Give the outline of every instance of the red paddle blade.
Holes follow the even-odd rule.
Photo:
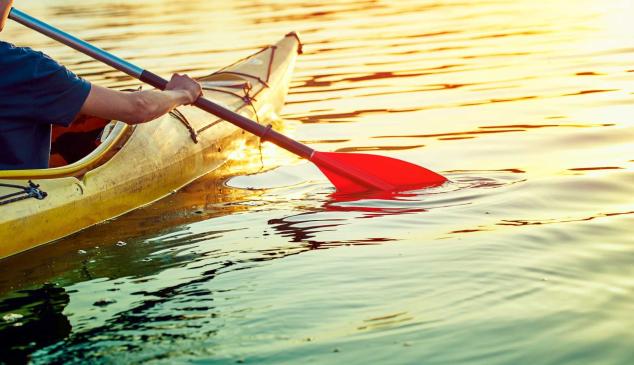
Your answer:
[[[414,189],[436,186],[440,185],[447,181],[445,177],[417,165],[397,159],[377,155],[352,153],[320,152],[316,151],[310,159],[325,175],[340,193],[353,193],[372,190],[392,191]]]

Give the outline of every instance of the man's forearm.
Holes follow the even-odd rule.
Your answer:
[[[162,91],[148,90],[133,93],[135,108],[134,113],[137,117],[134,124],[147,122],[155,119],[186,103],[189,99],[189,98],[185,91],[177,90]]]
[[[112,90],[96,85],[92,85],[91,90],[82,108],[80,113],[95,116],[106,119],[119,120],[129,124],[135,124],[144,123],[155,119],[181,105],[191,102],[190,97],[184,90],[176,90],[160,91],[152,90],[132,92],[124,92]]]
[[[0,32],[3,29],[7,19],[13,3],[13,0],[0,0]]]
[[[112,120],[119,120],[129,124],[136,124],[148,122],[161,116],[179,106],[193,103],[202,93],[202,88],[197,82],[185,75],[174,74],[168,83],[165,91],[150,90],[146,91],[139,91],[130,93],[112,90],[96,85],[91,85],[91,90],[81,109],[80,113]]]

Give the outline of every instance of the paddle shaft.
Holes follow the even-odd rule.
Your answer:
[[[9,18],[21,24],[85,54],[110,66],[159,89],[164,90],[168,81],[157,75],[105,51],[33,17],[13,7],[9,13]],[[193,105],[235,125],[240,128],[275,144],[303,158],[310,160],[315,151],[307,146],[273,130],[269,127],[261,125],[239,114],[229,110],[201,96]]]

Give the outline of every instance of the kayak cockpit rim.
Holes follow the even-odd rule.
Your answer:
[[[131,127],[123,122],[115,122],[114,126],[104,141],[90,153],[76,162],[65,166],[41,169],[8,170],[0,171],[0,179],[46,179],[82,175],[94,168],[101,163],[103,159],[110,155],[109,152],[111,152],[127,134]]]

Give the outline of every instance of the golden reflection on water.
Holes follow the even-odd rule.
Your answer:
[[[72,292],[70,320],[82,329],[95,329],[95,337],[86,336],[108,350],[108,339],[135,348],[133,336],[150,333],[151,323],[160,323],[173,338],[150,337],[158,354],[179,360],[195,358],[234,362],[250,357],[265,363],[308,361],[350,363],[416,363],[425,358],[432,363],[537,364],[631,363],[632,270],[634,98],[634,1],[552,0],[334,1],[323,3],[289,0],[211,2],[146,0],[123,3],[98,0],[48,2],[33,0],[18,3],[21,8],[160,74],[185,71],[200,77],[237,59],[295,29],[303,35],[305,53],[300,57],[283,118],[290,134],[320,150],[376,153],[401,158],[446,174],[452,182],[441,188],[398,195],[336,196],[318,171],[269,145],[255,143],[237,151],[231,164],[160,202],[41,249],[7,260],[0,281],[0,293],[56,280]],[[112,87],[134,87],[138,82],[11,23],[1,39],[42,49],[93,82]],[[119,312],[91,305],[99,294],[117,299]],[[70,340],[63,351],[85,355],[81,340]],[[214,303],[198,313],[190,302]],[[126,321],[138,313],[145,318],[140,324]],[[142,328],[129,338],[122,327]],[[238,174],[225,186],[216,178]],[[93,316],[103,318],[105,326],[92,325]],[[158,297],[165,302],[145,310]],[[131,359],[148,359],[130,350]],[[176,340],[179,329],[190,336]],[[379,349],[370,358],[366,349]],[[169,294],[183,302],[170,302]]]

